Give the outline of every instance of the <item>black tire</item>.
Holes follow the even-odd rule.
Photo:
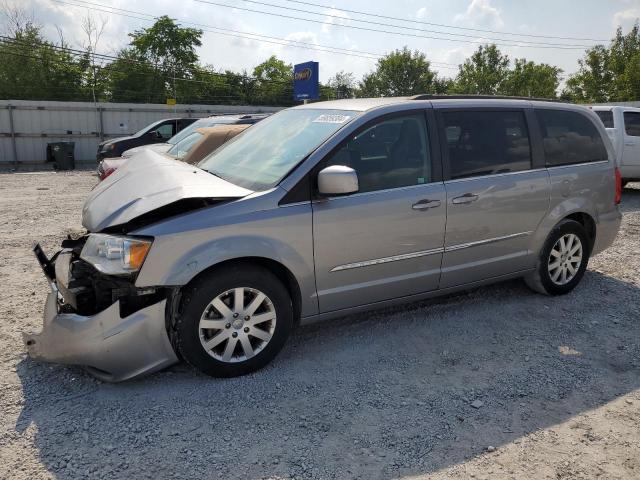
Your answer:
[[[525,281],[530,288],[535,291],[547,295],[562,295],[568,293],[574,289],[581,280],[586,270],[591,250],[591,245],[587,234],[583,226],[579,223],[573,220],[565,219],[556,225],[548,236],[538,258],[536,269],[533,273],[525,277]],[[566,283],[561,285],[553,281],[549,269],[549,263],[551,251],[560,238],[569,234],[573,234],[580,240],[582,248],[582,259],[576,273],[571,280]]]
[[[280,352],[294,325],[293,307],[288,291],[276,276],[261,266],[237,265],[203,275],[187,286],[183,292],[179,314],[172,331],[173,341],[179,353],[186,362],[207,375],[218,377],[233,377],[248,374],[265,366]],[[276,319],[275,326],[270,339],[263,348],[251,358],[233,363],[223,361],[215,358],[207,352],[200,339],[200,321],[205,309],[213,299],[227,291],[238,287],[257,290],[265,294],[275,310]]]

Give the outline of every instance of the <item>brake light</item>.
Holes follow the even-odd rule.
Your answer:
[[[103,172],[100,177],[101,182],[102,181],[104,180],[116,170],[117,169],[113,168],[107,167]]]
[[[622,195],[622,179],[620,171],[618,167],[616,165],[615,170],[615,204],[619,204],[621,203]]]

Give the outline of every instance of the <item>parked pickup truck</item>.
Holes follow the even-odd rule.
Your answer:
[[[617,155],[617,162],[620,167],[623,185],[631,181],[640,181],[640,108],[636,108],[623,106],[593,106],[592,109],[601,119],[612,142]]]

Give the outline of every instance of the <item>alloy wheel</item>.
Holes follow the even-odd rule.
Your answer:
[[[275,309],[272,302],[267,295],[256,289],[245,287],[238,287],[226,291],[215,297],[205,308],[199,322],[199,334],[201,345],[210,356],[220,361],[230,363],[243,362],[253,357],[265,348],[273,336],[277,320]]]
[[[548,261],[548,270],[551,281],[558,285],[564,285],[568,283],[575,277],[579,270],[583,259],[583,250],[582,243],[579,237],[572,233],[568,233],[559,238],[551,250]]]

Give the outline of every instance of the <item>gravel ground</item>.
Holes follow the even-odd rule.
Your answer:
[[[640,188],[626,188],[623,199],[624,222],[615,246],[592,260],[582,284],[570,295],[552,299],[532,293],[518,280],[449,297],[300,327],[271,367],[238,379],[218,380],[204,377],[182,365],[127,384],[101,384],[78,368],[36,363],[26,358],[19,332],[39,329],[47,285],[29,249],[36,239],[52,254],[68,227],[79,227],[81,204],[96,179],[87,172],[32,174],[0,174],[0,281],[5,293],[0,300],[0,478],[32,479],[37,478],[474,478],[640,478]]]

